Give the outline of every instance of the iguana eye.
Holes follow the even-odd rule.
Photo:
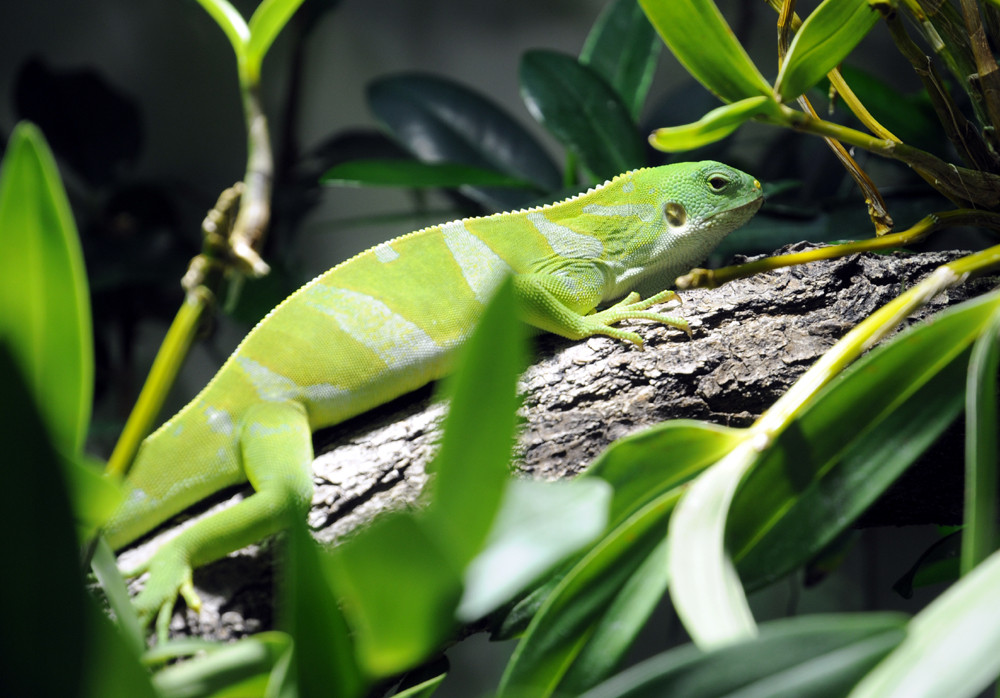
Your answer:
[[[713,174],[708,179],[708,183],[711,189],[716,192],[720,192],[724,190],[729,183],[729,179],[725,176],[721,174]]]
[[[664,213],[669,226],[672,227],[680,227],[684,225],[686,221],[686,210],[683,205],[676,202],[669,202],[664,207]]]

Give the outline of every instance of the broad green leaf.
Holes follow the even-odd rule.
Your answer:
[[[431,163],[447,162],[498,171],[533,183],[542,191],[555,191],[561,186],[561,175],[549,156],[535,138],[505,111],[488,98],[461,85],[435,76],[419,74],[405,74],[374,81],[368,88],[369,105],[378,120],[400,144],[421,161]],[[516,191],[475,188],[469,191],[470,196],[502,210],[525,205],[532,196]]]
[[[634,0],[613,0],[603,10],[588,35],[580,55],[580,62],[591,67],[615,89],[634,120],[638,119],[651,84],[662,45],[642,10]]]
[[[816,84],[842,61],[867,34],[877,21],[879,14],[866,0],[824,0],[805,20],[793,39],[777,77],[774,89],[783,101],[793,100]]]
[[[493,526],[482,551],[469,564],[464,574],[465,589],[456,614],[461,622],[470,622],[485,616],[513,597],[544,572],[600,535],[605,527],[612,490],[604,481],[592,478],[558,482],[512,480],[507,487]]]
[[[610,483],[614,490],[610,517],[611,525],[615,526],[653,499],[690,479],[720,458],[741,440],[743,431],[691,420],[672,420],[614,441],[585,471],[586,477],[598,477]]]
[[[519,72],[522,97],[530,113],[565,146],[579,156],[585,168],[598,179],[608,179],[620,173],[643,166],[645,159],[643,145],[628,110],[613,89],[593,70],[570,56],[552,51],[535,50],[526,52],[522,57]]]
[[[634,666],[584,694],[581,698],[661,698],[665,696],[681,696],[685,698],[764,697],[824,698],[843,695],[879,660],[900,643],[905,634],[905,617],[896,613],[803,616],[762,624],[758,638],[706,653],[690,645],[666,652]]]
[[[938,696],[957,698],[978,696],[1000,673],[1000,575],[1000,553],[995,553],[952,586],[912,619],[907,627],[907,636],[903,643],[861,681],[850,694],[850,698],[916,698]]]
[[[460,571],[455,568],[453,558],[444,552],[423,524],[409,513],[391,513],[378,518],[369,526],[351,537],[332,552],[331,571],[344,613],[353,632],[351,638],[361,666],[372,679],[389,677],[413,668],[441,646],[454,628],[454,611],[461,593]]]
[[[752,586],[777,579],[812,557],[856,518],[951,423],[961,409],[962,378],[969,345],[978,337],[1000,299],[993,293],[935,315],[930,321],[913,327],[867,355],[826,388],[772,446],[743,485],[728,517],[728,545],[744,579]]]
[[[240,696],[262,695],[270,674],[274,668],[291,647],[291,640],[285,633],[268,632],[255,635],[230,644],[217,644],[208,651],[161,670],[154,676],[153,683],[164,698],[187,698],[194,695],[224,698]],[[325,695],[346,695],[332,692],[328,686],[324,691]],[[311,695],[303,691],[302,696]]]
[[[4,482],[0,490],[0,530],[10,532],[4,540],[5,571],[0,577],[0,616],[3,628],[0,634],[0,696],[75,696],[84,672],[90,617],[88,612],[71,509],[64,482],[64,472],[29,385],[7,344],[0,338],[0,438],[4,451]]]
[[[713,0],[639,0],[639,4],[670,50],[693,77],[726,102],[736,102],[747,98],[761,96],[771,97],[771,87],[762,76],[734,35]]]
[[[31,124],[23,121],[12,133],[0,170],[0,266],[0,338],[5,340],[25,375],[59,450],[71,458],[80,452],[89,424],[93,387],[93,356],[90,307],[82,252],[70,209],[53,157],[41,133]],[[25,467],[31,467],[32,458],[20,462]]]
[[[250,29],[240,12],[226,0],[196,0],[206,11],[223,31],[229,40],[240,63],[246,60],[247,47],[251,37]]]
[[[671,152],[689,150],[701,147],[722,139],[734,132],[740,125],[756,116],[765,115],[778,107],[771,97],[758,96],[745,99],[728,104],[709,111],[697,122],[680,126],[657,128],[649,138],[651,145],[659,150]]]
[[[167,698],[153,688],[148,671],[143,667],[134,651],[121,637],[118,629],[92,599],[86,597],[84,606],[87,635],[84,649],[84,673],[82,679],[67,692],[48,692],[37,682],[42,676],[63,674],[66,679],[67,663],[60,658],[57,671],[50,662],[58,661],[46,636],[44,653],[34,652],[46,661],[42,674],[28,676],[33,682],[27,692],[8,692],[3,690],[3,678],[0,678],[0,691],[4,696],[27,695],[45,695],[78,696],[82,698],[106,698],[110,696],[128,696],[132,698]],[[27,674],[31,671],[29,665],[21,665],[18,670]],[[52,619],[52,623],[66,623],[67,618]],[[74,635],[73,629],[64,628],[63,635],[68,629],[70,635]],[[5,626],[5,633],[14,630],[9,626]],[[36,618],[36,623],[45,622],[40,618]],[[23,635],[20,641],[28,642]]]
[[[248,26],[249,32],[249,38],[246,51],[248,62],[254,68],[254,72],[259,74],[260,65],[274,40],[304,0],[263,0],[251,16]]]
[[[997,408],[997,377],[1000,360],[1000,312],[994,312],[993,318],[973,346],[968,372],[965,402],[966,422],[965,525],[963,529],[961,567],[963,574],[969,571],[994,552],[997,548],[997,505],[996,496],[998,483]]]
[[[464,186],[535,188],[531,182],[491,169],[451,163],[428,163],[410,160],[387,159],[383,160],[354,160],[341,163],[328,170],[321,178],[322,183],[331,185],[424,188],[455,188]]]
[[[285,562],[280,586],[279,625],[291,638],[296,652],[288,680],[292,682],[303,697],[334,695],[340,698],[351,698],[364,695],[370,687],[356,660],[354,639],[346,621],[333,580],[334,559],[312,539],[303,522],[304,518],[295,518],[286,538]],[[363,578],[364,573],[349,569],[342,573],[354,579]],[[375,556],[380,551],[369,551]],[[359,564],[365,562],[351,558]],[[355,608],[362,604],[355,602]]]
[[[551,696],[598,625],[633,576],[659,547],[665,536],[668,519],[679,494],[673,490],[651,502],[610,532],[567,573],[547,597],[534,617],[506,667],[497,696],[520,696],[526,687],[530,687],[532,696]]]
[[[422,521],[437,538],[442,550],[456,570],[463,569],[480,550],[493,523],[507,484],[518,403],[516,385],[517,377],[527,364],[525,329],[517,314],[513,285],[509,277],[500,287],[456,359],[454,372],[444,385],[451,398],[440,449],[428,469],[436,475],[429,487],[431,499]]]

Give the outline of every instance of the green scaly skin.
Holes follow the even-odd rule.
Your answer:
[[[200,604],[191,584],[191,570],[276,532],[290,512],[308,507],[312,492],[312,432],[353,417],[441,377],[448,369],[453,351],[467,337],[499,281],[511,273],[524,320],[535,327],[573,339],[602,335],[643,346],[637,333],[613,326],[624,320],[647,319],[687,330],[685,320],[648,310],[675,295],[663,289],[704,259],[725,236],[751,218],[763,202],[759,183],[750,176],[718,162],[678,163],[625,173],[588,192],[552,205],[435,225],[380,244],[327,271],[284,300],[252,330],[207,386],[185,407],[144,441],[126,481],[127,498],[104,531],[113,549],[120,549],[191,505],[228,486],[250,481],[255,493],[236,505],[202,520],[159,548],[150,561],[135,573],[150,571],[150,577],[134,602],[143,623],[156,616],[158,633],[164,637],[178,592],[195,611]],[[602,311],[595,308],[622,299]]]

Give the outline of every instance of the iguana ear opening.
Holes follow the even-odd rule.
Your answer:
[[[676,202],[667,202],[664,207],[664,212],[667,222],[670,227],[680,227],[685,224],[687,215],[685,207],[681,204]]]

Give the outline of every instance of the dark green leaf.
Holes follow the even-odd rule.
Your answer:
[[[326,172],[321,178],[321,183],[333,185],[426,188],[455,188],[463,186],[507,187],[533,188],[531,183],[494,170],[450,163],[427,163],[409,160],[355,160],[338,164]]]
[[[369,105],[376,117],[401,144],[421,161],[433,163],[447,162],[503,172],[515,178],[532,182],[541,190],[552,191],[561,187],[561,175],[549,156],[528,131],[491,100],[463,86],[436,76],[417,74],[405,74],[375,81],[368,88]],[[528,200],[522,192],[497,192],[475,188],[469,192],[499,204],[499,208],[508,209]]]
[[[728,543],[745,583],[750,587],[779,578],[814,555],[857,517],[956,417],[962,406],[962,380],[970,346],[1000,301],[1000,296],[992,294],[962,304],[912,328],[870,353],[824,390],[776,442],[744,482],[732,506],[727,527]]]
[[[0,633],[0,696],[78,696],[90,628],[70,504],[65,487],[63,470],[53,447],[53,439],[40,416],[29,386],[6,343],[0,338],[0,438],[4,451],[4,482],[0,490],[0,530],[11,532],[4,541],[5,571],[0,577],[0,613],[3,629]]]
[[[445,384],[451,399],[440,450],[427,470],[437,474],[431,485],[431,501],[423,520],[438,538],[442,551],[459,571],[479,552],[494,521],[508,478],[518,399],[516,388],[517,377],[527,364],[525,327],[518,317],[512,282],[508,278],[500,287],[456,359],[455,370]]]
[[[602,12],[589,33],[580,55],[580,62],[593,68],[611,86],[616,90],[622,101],[628,108],[633,120],[638,119],[645,101],[655,70],[662,44],[642,10],[634,0],[613,0]]]
[[[25,375],[60,450],[71,457],[80,451],[89,423],[93,385],[93,356],[90,308],[82,253],[70,209],[55,163],[41,133],[30,123],[20,123],[12,135],[0,171],[0,247],[5,251],[0,257],[0,338],[4,338]],[[27,466],[33,460],[20,461]]]
[[[44,662],[41,674],[31,675],[30,690],[23,692],[3,692],[4,696],[28,695],[51,696],[78,696],[82,698],[106,698],[110,696],[128,696],[132,698],[164,698],[152,685],[148,671],[142,666],[133,650],[120,636],[118,630],[99,607],[88,597],[84,604],[85,617],[88,634],[85,644],[84,675],[72,692],[47,692],[39,679],[63,673],[63,680],[71,677],[66,674],[67,666],[64,656],[59,662],[58,671],[54,671],[50,662],[57,658],[50,643],[50,638],[45,637],[45,653],[35,652]],[[75,637],[74,629],[64,628],[61,634]],[[28,674],[32,669],[26,664],[19,667],[19,671]],[[68,622],[65,617],[51,621],[62,623]],[[14,630],[9,626],[5,626],[5,633]],[[0,676],[0,689],[4,680]],[[28,642],[23,635],[22,642]],[[36,622],[43,621],[36,617]]]
[[[663,653],[625,671],[585,694],[582,698],[661,698],[665,696],[683,696],[687,698],[721,698],[725,696],[757,696],[807,698],[844,696],[863,675],[898,644],[905,637],[905,617],[895,614],[806,616],[762,624],[757,638],[705,653],[690,645]]]
[[[551,51],[534,50],[523,54],[519,74],[522,96],[530,113],[570,150],[578,155],[586,168],[599,179],[608,179],[617,174],[643,166],[645,158],[643,145],[628,110],[614,91],[596,72],[570,56]]]
[[[959,563],[961,548],[961,532],[954,532],[937,541],[924,551],[913,565],[892,587],[901,597],[908,599],[913,597],[913,589],[933,584],[956,581],[959,577]]]
[[[359,668],[350,631],[335,591],[331,569],[334,564],[328,552],[323,550],[311,537],[301,519],[292,516],[294,522],[288,533],[279,612],[279,626],[291,636],[295,650],[292,675],[289,679],[296,685],[302,698],[311,698],[326,695],[349,698],[364,695],[369,687],[367,680]]]
[[[825,0],[806,19],[795,35],[786,55],[775,84],[775,91],[783,101],[793,100],[819,82],[845,58],[873,27],[879,16],[878,12],[865,0]]]
[[[771,96],[772,91],[732,32],[713,0],[639,0],[639,4],[668,47],[691,75],[726,102],[734,102],[752,97]]]

